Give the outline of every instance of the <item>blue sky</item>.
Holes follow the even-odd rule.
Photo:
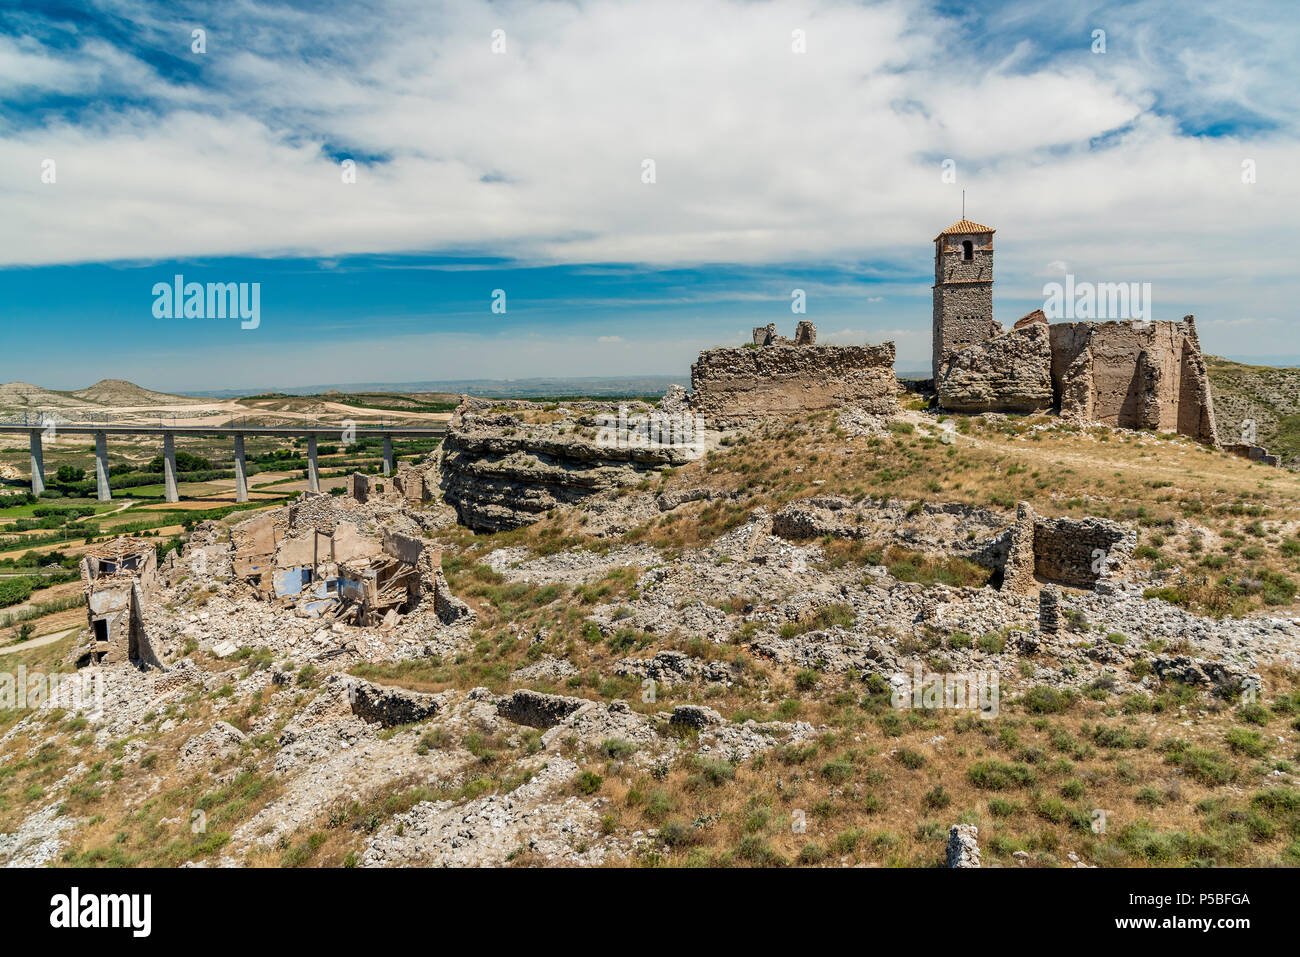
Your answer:
[[[1292,3],[985,3],[683,2],[553,3],[115,3],[30,4],[0,12],[0,302],[8,347],[0,358],[0,378],[69,389],[114,376],[163,390],[258,389],[328,383],[582,375],[685,374],[698,349],[741,341],[757,323],[792,328],[791,290],[801,288],[824,342],[897,342],[900,370],[928,365],[933,236],[962,213],[996,228],[995,316],[1007,323],[1043,303],[1042,286],[1072,272],[1080,281],[1152,283],[1155,319],[1196,313],[1205,350],[1235,357],[1300,363],[1300,274],[1285,243],[1300,209],[1296,19]],[[155,319],[151,288],[180,272],[188,281],[261,283],[261,325],[244,331],[234,319]],[[506,314],[491,312],[493,289],[506,291]],[[356,162],[356,182],[343,182],[342,160]],[[644,160],[654,160],[655,182],[643,182]]]

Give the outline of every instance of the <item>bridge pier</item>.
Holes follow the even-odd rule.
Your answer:
[[[393,458],[392,437],[388,434],[383,435],[383,474],[388,475],[393,469]]]
[[[308,436],[308,483],[310,491],[319,492],[320,488],[317,443],[317,436],[313,434]]]
[[[244,434],[236,433],[234,437],[234,450],[235,458],[234,465],[237,503],[243,503],[248,501],[248,491]]]
[[[31,429],[30,434],[30,454],[31,488],[32,494],[38,496],[45,490],[43,472],[42,429]]]
[[[111,491],[109,479],[109,467],[107,455],[106,435],[103,431],[95,433],[96,476],[97,486],[97,496],[99,501],[107,502],[111,500]]]
[[[174,434],[170,432],[165,432],[163,437],[164,441],[164,480],[166,502],[175,503],[179,501],[177,482],[177,467],[176,463]]]

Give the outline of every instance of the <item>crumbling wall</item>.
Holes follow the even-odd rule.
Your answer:
[[[445,696],[376,684],[361,679],[349,678],[347,690],[352,712],[367,722],[385,727],[394,727],[417,723],[435,716],[442,710]]]
[[[81,558],[80,573],[86,601],[89,649],[92,661],[104,664],[115,664],[129,661],[147,667],[164,667],[149,639],[145,625],[145,603],[153,594],[157,581],[157,559],[154,544],[147,540],[122,537],[91,549]]]
[[[1281,456],[1269,453],[1265,447],[1248,443],[1231,443],[1223,446],[1223,450],[1231,454],[1270,466],[1279,466],[1281,462]]]
[[[1002,589],[1023,592],[1029,590],[1036,580],[1082,588],[1094,588],[1099,581],[1113,576],[1125,568],[1132,557],[1136,544],[1136,531],[1116,522],[1098,517],[1049,519],[1038,515],[1027,502],[1018,504],[1016,523],[1007,531],[1009,545],[1002,583]]]
[[[548,728],[558,724],[579,709],[591,703],[585,699],[547,694],[527,689],[520,689],[497,701],[496,708],[498,714],[513,722],[539,728]]]
[[[896,412],[898,386],[893,370],[896,349],[891,341],[881,345],[815,346],[816,332],[811,323],[801,323],[795,342],[776,337],[772,327],[755,330],[755,346],[702,351],[691,369],[691,405],[709,421],[727,421],[775,415],[784,415],[855,405],[872,414],[888,415]]]
[[[1062,416],[1081,423],[1096,423],[1116,427],[1178,432],[1215,447],[1218,443],[1209,379],[1191,315],[1180,322],[1111,321],[1047,323],[1031,312],[1012,331],[947,354],[941,365],[936,385],[941,408],[961,412],[1034,412],[1056,407]]]
[[[275,555],[278,542],[284,535],[287,510],[278,509],[253,516],[232,527],[230,535],[235,576],[246,579],[263,577],[269,589],[269,574],[275,563]]]
[[[417,504],[429,501],[430,495],[426,483],[426,473],[425,469],[405,465],[399,467],[394,478],[394,490],[408,503]]]
[[[1208,445],[1218,445],[1209,380],[1191,315],[1180,321],[1130,321],[1051,323],[1052,378],[1061,415],[1082,422],[1094,422],[1115,427],[1180,432]]]
[[[939,378],[936,383],[940,406],[946,410],[973,413],[999,411],[1031,413],[1048,410],[1055,404],[1051,372],[1052,358],[1048,327],[1045,323],[1031,323],[979,345],[972,345],[949,355],[941,365]]]

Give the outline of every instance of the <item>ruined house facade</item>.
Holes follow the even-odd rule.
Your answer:
[[[94,548],[83,556],[80,566],[83,589],[86,599],[89,634],[89,654],[91,663],[108,665],[130,662],[143,667],[163,667],[148,636],[146,605],[154,593],[157,576],[157,559],[154,544],[151,540],[122,537]]]
[[[431,596],[440,617],[445,613],[463,614],[449,594],[441,568],[441,550],[422,538],[384,528],[379,535],[365,530],[361,515],[352,518],[348,509],[330,496],[308,493],[288,507],[257,514],[230,529],[229,547],[234,577],[251,587],[260,598],[293,607],[300,616],[361,626],[389,626]]]
[[[691,368],[691,407],[707,420],[724,422],[773,415],[785,415],[853,405],[871,414],[888,415],[897,411],[897,382],[893,370],[895,344],[834,346],[816,344],[816,329],[810,321],[799,322],[794,340],[778,336],[774,325],[754,328],[753,344],[738,348],[720,348],[702,352]]]
[[[345,496],[363,504],[372,500],[391,502],[403,501],[416,505],[429,501],[431,495],[426,479],[426,469],[401,464],[392,477],[369,476],[363,473],[355,472],[347,475],[344,491]]]
[[[1057,409],[1064,418],[1116,427],[1179,432],[1211,446],[1219,445],[1208,376],[1192,315],[1180,321],[1086,321],[1049,323],[1041,310],[1035,310],[1006,331],[992,317],[993,229],[964,219],[936,236],[933,300],[933,370],[939,405],[949,411],[977,413],[994,411],[1029,413]]]

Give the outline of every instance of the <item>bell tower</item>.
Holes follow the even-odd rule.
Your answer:
[[[947,354],[967,346],[984,342],[996,335],[992,306],[993,264],[993,229],[963,218],[940,233],[935,239],[935,283],[933,287],[933,374],[937,382]]]

